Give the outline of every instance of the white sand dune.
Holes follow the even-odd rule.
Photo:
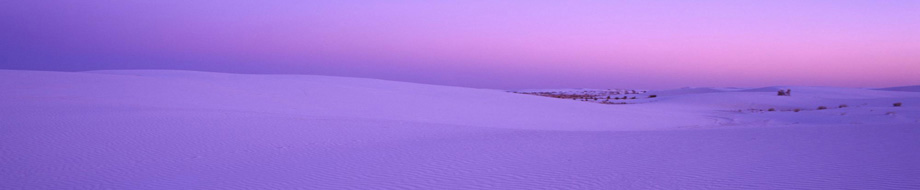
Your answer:
[[[711,93],[718,92],[722,92],[725,90],[722,90],[714,88],[692,88],[689,87],[685,88],[666,90],[662,90],[650,91],[649,94],[654,94],[664,96],[668,96],[681,95],[692,94]]]
[[[0,189],[920,189],[920,121],[920,92],[908,92],[822,87],[792,87],[793,97],[775,96],[775,91],[707,90],[660,95],[655,101],[625,105],[607,105],[486,90],[342,77],[283,75],[248,75],[179,71],[127,71],[53,72],[0,70],[0,167]],[[903,102],[903,107],[892,107],[892,102]]]
[[[920,92],[920,85],[916,85],[912,86],[903,86],[897,87],[881,88],[877,90],[899,91],[918,92]]]

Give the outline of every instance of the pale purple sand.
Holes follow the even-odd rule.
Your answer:
[[[497,90],[472,89],[341,77],[275,75],[241,75],[177,71],[107,71],[76,73],[0,70],[0,169],[0,189],[919,189],[920,184],[920,92],[817,87],[782,87],[755,89],[680,89],[641,104],[607,105],[508,93]],[[774,96],[777,88],[794,88],[792,97]],[[903,102],[903,107],[892,107],[893,102]],[[776,112],[762,111],[774,107]]]

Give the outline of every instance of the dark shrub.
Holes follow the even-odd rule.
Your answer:
[[[792,111],[796,112],[800,112],[802,110],[798,108],[797,108]]]
[[[837,107],[839,108],[844,108],[848,107],[848,105],[844,104],[842,104]]]
[[[649,95],[649,98],[655,98],[658,96],[656,95]]]
[[[770,108],[766,111],[774,112],[772,111],[776,111],[776,109],[774,108]]]
[[[825,106],[820,106],[816,109],[820,110],[824,110],[828,108]]]
[[[901,107],[902,105],[902,103],[900,102],[896,102],[898,103],[894,103],[893,106],[896,107]]]

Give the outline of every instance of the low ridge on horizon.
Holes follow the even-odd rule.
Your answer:
[[[286,75],[319,76],[351,78],[357,78],[390,81],[443,86],[464,87],[468,86],[463,86],[443,85],[410,81],[392,80],[379,78],[361,77],[348,76],[330,75],[308,74],[298,74],[294,73],[290,74],[241,73],[212,71],[192,70],[170,69],[109,69],[97,70],[75,71],[59,71],[37,70],[11,69],[14,70],[33,71],[54,72],[87,72],[91,73],[96,72],[138,71],[166,71],[189,72],[218,73],[248,75]],[[783,85],[773,85],[769,86],[742,87],[738,86],[724,86],[720,87],[708,86],[688,86],[664,89],[636,88],[634,89],[655,90],[665,90],[688,89],[756,89],[779,88],[806,87],[831,87],[854,88],[869,89],[886,90],[917,91],[916,88],[920,88],[920,85],[891,86],[881,87],[856,87],[834,86],[805,86]],[[495,89],[497,90],[510,90],[515,91],[538,90],[563,89],[623,89],[622,87],[594,88],[572,87],[562,87],[560,88],[527,88],[521,89],[517,88],[509,89]],[[467,87],[471,89],[476,87]],[[495,88],[484,88],[487,89],[493,89]]]

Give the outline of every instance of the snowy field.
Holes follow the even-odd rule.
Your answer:
[[[285,75],[248,75],[162,70],[126,71],[56,72],[0,70],[0,189],[920,189],[920,86],[879,89],[862,89],[829,87],[693,88],[645,92],[659,97],[639,100],[634,104],[612,105],[489,90],[340,77]],[[776,96],[777,89],[792,89],[792,96]]]

